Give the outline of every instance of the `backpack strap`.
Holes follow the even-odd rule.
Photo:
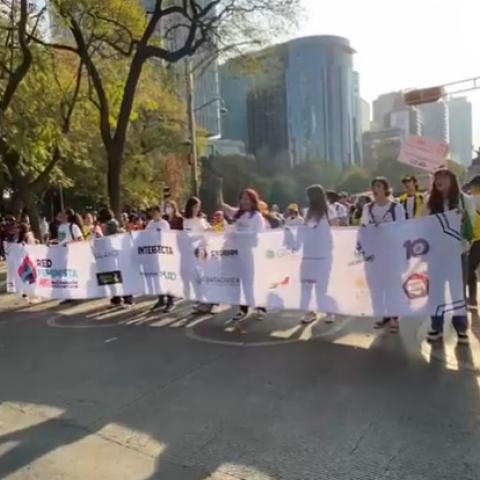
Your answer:
[[[368,209],[371,222],[369,223],[375,223],[374,217],[373,216],[373,212],[374,202],[370,202],[368,206]]]
[[[393,223],[394,222],[396,221],[396,208],[397,202],[392,202],[389,209],[388,213],[391,215]]]

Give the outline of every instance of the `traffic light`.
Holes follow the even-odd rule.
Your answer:
[[[441,99],[445,95],[445,91],[444,87],[439,86],[429,88],[412,90],[404,93],[404,100],[407,105],[411,106],[415,106],[424,104],[429,103],[434,103]]]

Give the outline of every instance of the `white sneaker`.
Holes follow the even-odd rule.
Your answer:
[[[266,312],[265,310],[261,308],[257,308],[256,310],[255,308],[255,317],[257,321],[263,321],[266,317]]]
[[[211,311],[211,304],[199,303],[195,305],[193,309],[194,313],[210,313]]]
[[[217,314],[219,314],[222,310],[221,306],[219,305],[213,305],[211,308],[210,313],[214,315]]]
[[[301,323],[305,324],[309,324],[315,322],[318,318],[318,316],[316,312],[309,312],[302,318]]]
[[[249,312],[238,311],[232,318],[228,319],[226,323],[227,325],[231,324],[234,325],[240,322],[246,318],[249,314]]]

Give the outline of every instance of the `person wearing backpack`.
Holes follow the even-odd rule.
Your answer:
[[[465,283],[468,269],[468,253],[471,241],[474,237],[473,227],[475,215],[471,198],[467,195],[461,192],[457,176],[451,171],[446,168],[441,168],[435,172],[430,192],[424,210],[424,215],[433,215],[442,213],[453,210],[459,210],[462,214],[462,224],[463,252],[461,260],[462,266],[463,280]],[[465,314],[453,314],[452,321],[453,326],[457,333],[458,340],[458,344],[463,345],[469,345],[468,328],[468,320]],[[431,328],[427,336],[427,340],[431,343],[439,341],[443,339],[444,322],[444,314],[431,317]]]
[[[77,225],[78,219],[72,209],[67,209],[61,213],[61,223],[58,229],[58,243],[62,245],[77,241],[82,241],[84,238],[81,228]]]
[[[373,225],[377,226],[384,223],[403,221],[406,219],[405,211],[401,204],[392,200],[391,193],[392,195],[390,184],[385,177],[375,177],[371,183],[371,189],[373,194],[374,200],[363,207],[361,222],[361,226]],[[398,332],[399,327],[398,322],[398,317],[386,317],[374,323],[375,329],[381,329],[388,325],[390,326],[390,331],[394,333]]]

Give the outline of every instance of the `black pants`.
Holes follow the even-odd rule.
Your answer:
[[[477,284],[478,280],[477,278],[476,271],[480,264],[480,240],[474,242],[471,246],[468,258],[468,303],[472,305],[477,305]]]
[[[240,311],[244,313],[248,313],[249,307],[247,306],[242,305],[241,307],[240,305]],[[261,307],[258,307],[258,310],[265,312],[266,312],[266,309]]]
[[[111,304],[114,305],[121,305],[122,303],[122,299],[123,297],[123,303],[127,305],[133,305],[133,296],[127,296],[121,297],[117,296],[111,299]]]
[[[173,305],[175,301],[175,297],[170,295],[159,295],[158,299],[161,305],[169,306]]]

